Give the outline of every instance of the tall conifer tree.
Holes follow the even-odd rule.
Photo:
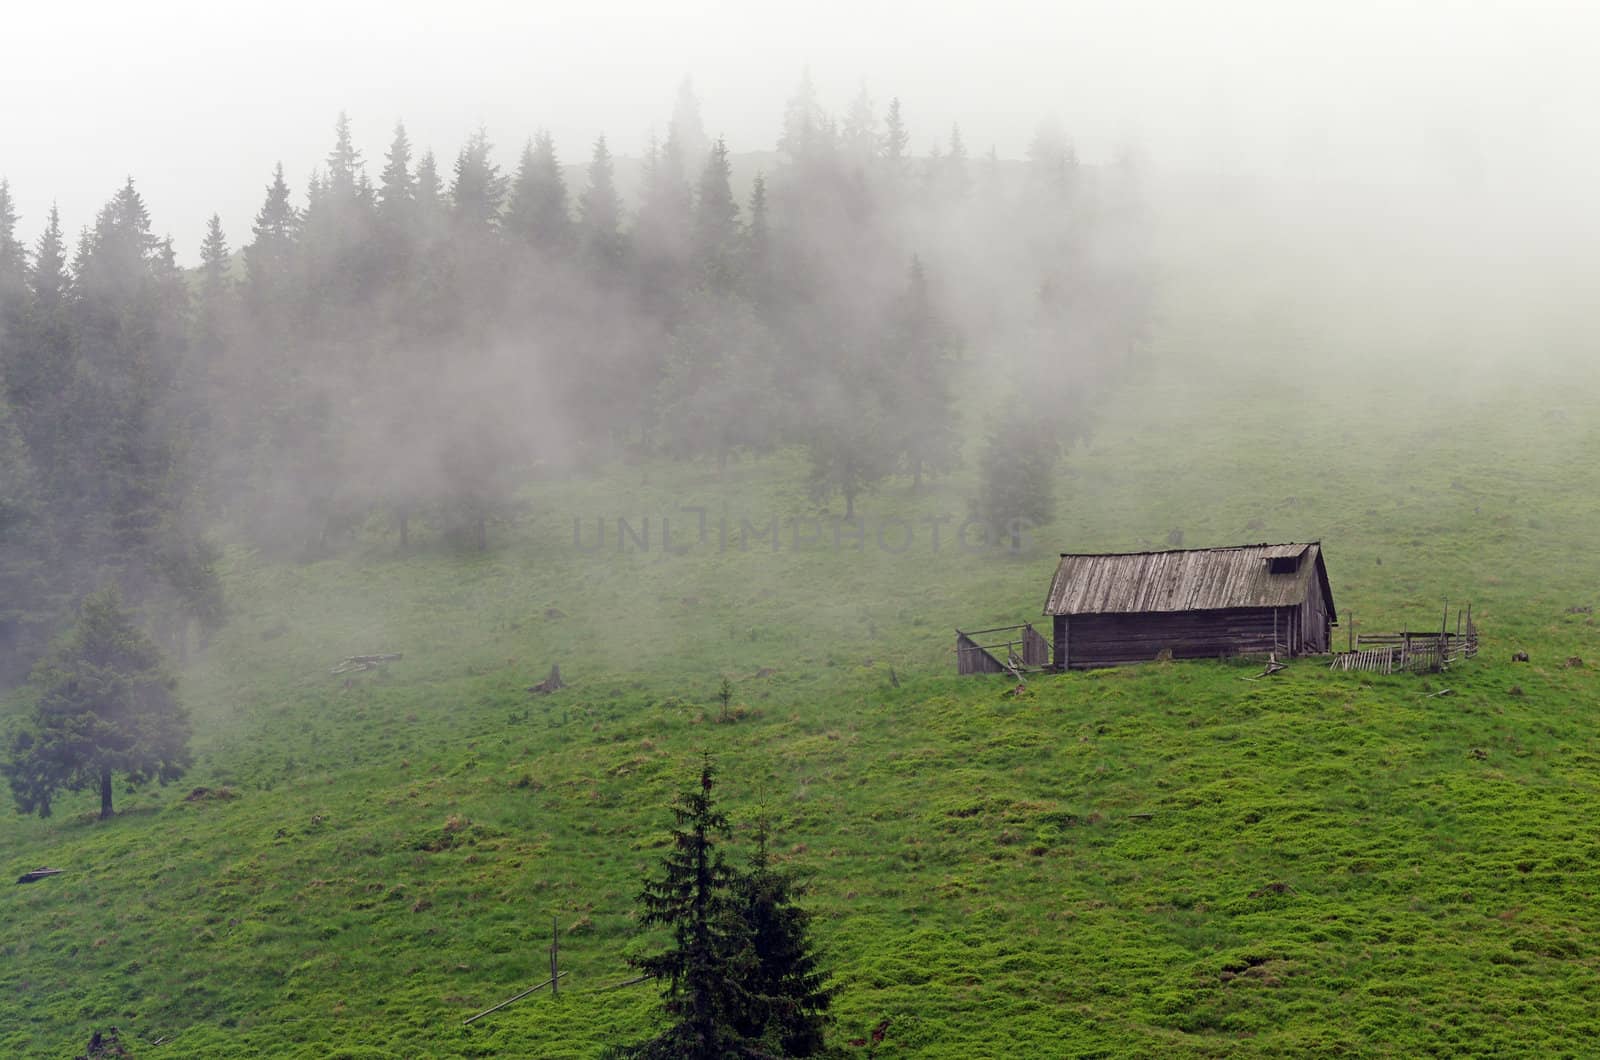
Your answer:
[[[896,97],[891,100],[887,110],[881,150],[886,167],[892,177],[898,177],[903,173],[907,160],[907,153],[910,141],[910,135],[903,117],[901,100]]]
[[[288,329],[296,271],[296,248],[300,225],[300,214],[292,203],[282,164],[275,167],[263,204],[256,214],[252,230],[253,240],[244,250],[248,299],[260,323],[275,332]]]
[[[26,256],[25,247],[17,232],[19,220],[9,182],[0,177],[0,326],[4,326],[6,315],[19,311],[26,275]]]
[[[685,78],[679,86],[665,144],[667,150],[678,157],[685,173],[696,173],[703,165],[711,144],[702,120],[700,103],[689,78]]]
[[[739,913],[749,940],[750,954],[742,986],[747,1004],[739,1026],[748,1038],[763,1042],[775,1056],[798,1058],[825,1055],[830,1006],[836,994],[810,938],[811,913],[797,903],[805,887],[795,874],[775,864],[770,856],[768,824],[764,818],[757,822],[754,853],[736,885]]]
[[[487,233],[498,228],[508,183],[498,164],[492,161],[492,146],[484,129],[480,128],[473,133],[458,153],[454,168],[454,178],[450,192],[452,211],[457,222],[464,230],[475,233]]]
[[[21,432],[0,387],[0,688],[6,688],[25,674],[34,657],[47,638],[54,615],[47,582],[49,542],[35,471]]]
[[[587,185],[580,201],[580,218],[583,250],[592,267],[603,275],[614,274],[620,269],[623,255],[623,238],[621,232],[622,206],[615,182],[614,163],[605,136],[596,139],[587,173]]]
[[[566,185],[550,132],[541,130],[525,148],[512,186],[506,221],[507,228],[519,239],[553,257],[558,256],[570,246],[572,221],[569,212]]]
[[[735,255],[739,239],[739,210],[732,193],[729,155],[725,141],[720,138],[711,145],[700,179],[695,209],[695,251],[707,282],[715,289],[728,289],[735,281],[736,261]]]
[[[960,441],[950,379],[957,342],[933,304],[924,267],[919,258],[912,258],[905,290],[895,301],[890,315],[885,346],[895,384],[890,390],[892,414],[904,468],[913,475],[913,489],[920,486],[925,474],[943,474],[957,467]]]
[[[833,994],[809,938],[809,915],[794,902],[799,887],[793,876],[773,865],[767,853],[765,824],[758,831],[758,845],[748,873],[730,866],[722,850],[731,836],[730,822],[714,801],[715,772],[708,755],[701,769],[697,788],[681,794],[673,806],[675,825],[659,876],[647,880],[639,898],[642,924],[669,930],[671,939],[658,950],[631,962],[659,983],[669,1026],[644,1043],[612,1049],[611,1056],[650,1060],[771,1060],[822,1055],[829,1008]]]
[[[28,275],[28,300],[20,320],[13,322],[9,352],[0,365],[16,421],[30,451],[31,461],[43,488],[45,483],[63,484],[65,478],[55,475],[63,467],[75,418],[70,412],[75,355],[69,310],[70,280],[58,208],[52,207],[46,228],[39,238]]]
[[[377,195],[380,214],[390,225],[403,226],[409,222],[416,195],[416,183],[410,168],[412,151],[409,139],[403,124],[397,123],[386,155]]]

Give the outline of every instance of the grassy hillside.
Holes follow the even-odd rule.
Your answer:
[[[235,621],[183,678],[200,761],[182,786],[119,794],[119,817],[96,823],[88,797],[64,801],[51,821],[0,816],[0,870],[62,866],[65,876],[0,891],[0,1052],[68,1056],[97,1028],[118,1025],[140,1056],[593,1056],[603,1044],[642,1035],[652,1012],[650,988],[603,989],[628,977],[634,895],[664,843],[668,801],[711,750],[742,834],[761,804],[776,814],[783,858],[812,877],[818,935],[838,975],[839,1041],[890,1017],[884,1057],[1585,1052],[1596,1035],[1600,748],[1591,720],[1600,647],[1592,617],[1566,608],[1599,603],[1600,559],[1588,537],[1600,491],[1600,401],[1531,376],[1474,394],[1434,381],[1223,370],[1236,342],[1269,352],[1300,341],[1270,315],[1173,304],[1153,361],[1104,409],[1105,428],[1063,468],[1061,514],[1022,559],[952,544],[974,482],[961,476],[914,497],[897,485],[867,500],[866,547],[832,541],[738,544],[739,525],[809,515],[794,454],[734,467],[724,481],[696,467],[622,467],[529,490],[530,513],[489,557],[461,557],[424,542],[409,556],[375,533],[341,559],[292,567],[234,549],[225,562]],[[1176,528],[1187,545],[1322,538],[1341,615],[1372,629],[1427,625],[1470,599],[1486,640],[1482,656],[1441,677],[1334,675],[1312,660],[1257,683],[1248,664],[1181,663],[1036,679],[1019,699],[1002,682],[953,677],[952,628],[1035,617],[1058,550],[1161,546]],[[566,983],[463,1030],[460,1020],[542,978],[552,917],[562,926]],[[404,660],[347,682],[327,670],[346,654],[403,651]],[[650,520],[650,550],[616,547],[616,519]],[[724,673],[735,683],[738,720],[719,722],[712,693]],[[525,693],[557,661],[572,687],[548,698]],[[705,542],[696,537],[696,507],[712,512]],[[949,518],[935,552],[926,519]],[[684,550],[663,552],[661,517]],[[233,797],[184,798],[199,785]]]

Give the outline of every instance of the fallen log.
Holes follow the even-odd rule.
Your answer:
[[[349,656],[330,671],[331,675],[337,675],[354,672],[361,672],[374,669],[387,662],[402,659],[402,653],[381,653],[370,655]]]
[[[34,882],[41,879],[61,874],[66,870],[61,869],[42,867],[25,873],[18,878],[16,882],[19,885]]]

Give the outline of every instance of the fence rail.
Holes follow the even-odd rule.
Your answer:
[[[1407,631],[1392,633],[1362,634],[1355,638],[1351,650],[1335,655],[1329,669],[1347,672],[1365,672],[1389,674],[1397,672],[1437,672],[1447,669],[1452,663],[1475,656],[1478,650],[1477,628],[1468,619],[1466,632],[1419,633]]]

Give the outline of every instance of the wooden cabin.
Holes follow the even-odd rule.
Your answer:
[[[1275,651],[1281,657],[1329,652],[1336,615],[1320,542],[1115,554],[1062,554],[1043,611],[1054,621],[1054,669],[1079,669],[1151,661],[1169,652],[1171,658],[1213,658]]]

